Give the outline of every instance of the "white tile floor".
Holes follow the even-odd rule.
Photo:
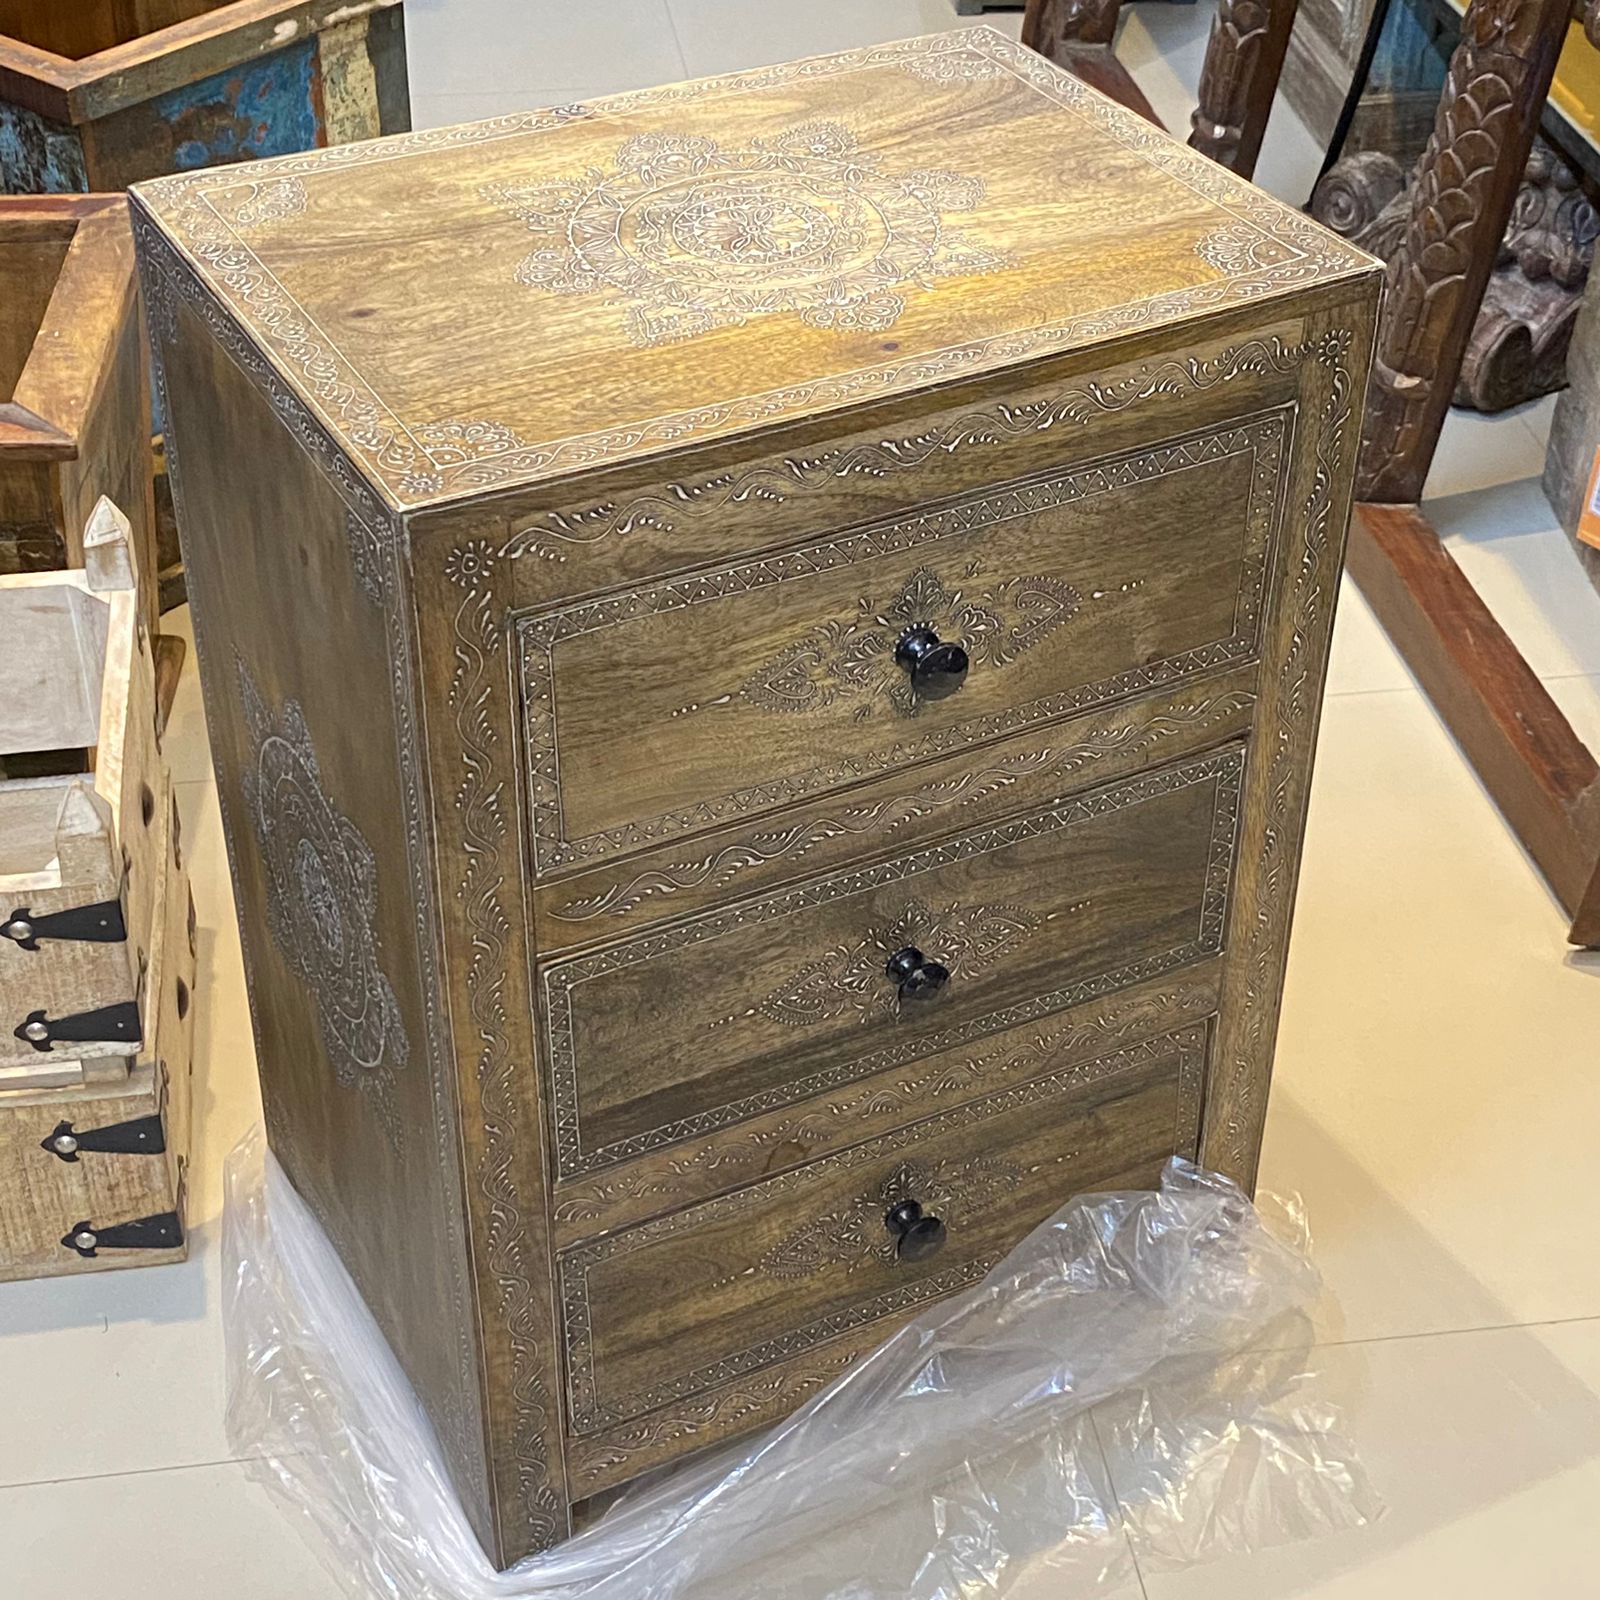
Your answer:
[[[1338,624],[1262,1180],[1304,1194],[1330,1289],[1319,1356],[1392,1513],[1374,1529],[1176,1575],[1145,1575],[1146,1600],[1413,1600],[1419,1595],[1574,1597],[1600,1594],[1600,1071],[1600,958],[1567,953],[1560,914],[1363,604],[1347,591]],[[203,930],[193,1260],[181,1267],[0,1288],[0,1595],[40,1600],[212,1600],[331,1600],[336,1590],[230,1456],[223,1434],[217,1243],[222,1157],[258,1113],[243,983],[196,682],[185,680],[170,741]],[[407,0],[416,122],[440,124],[941,28],[955,23],[951,0]],[[1550,403],[1495,420],[1453,415],[1428,486],[1431,512],[1467,571],[1581,731],[1600,746],[1600,608],[1537,490]],[[1128,17],[1120,49],[1160,113],[1183,126],[1208,26],[1208,8],[1139,4]],[[1318,158],[1303,128],[1281,107],[1269,132],[1259,178],[1286,198],[1303,201]],[[991,17],[1014,34],[1016,13]]]

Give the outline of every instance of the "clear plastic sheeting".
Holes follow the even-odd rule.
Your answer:
[[[468,1527],[419,1404],[322,1232],[255,1136],[231,1158],[225,1239],[230,1440],[284,1501],[353,1597],[416,1600],[749,1600],[935,1600],[983,1594],[1109,1595],[1141,1568],[1164,1569],[1360,1524],[1378,1509],[1361,1470],[1316,1398],[1305,1364],[1318,1281],[1296,1228],[1270,1227],[1234,1184],[1179,1161],[1168,1166],[1159,1191],[1084,1195],[1039,1227],[975,1289],[931,1307],[791,1416],[768,1431],[639,1483],[584,1533],[506,1573],[495,1573]]]

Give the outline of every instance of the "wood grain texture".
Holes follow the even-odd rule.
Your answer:
[[[1264,1107],[1307,780],[1378,280],[1374,266],[996,36],[972,31],[406,140],[143,189],[135,223],[172,424],[169,437],[274,1140],[358,1273],[442,1431],[473,1523],[500,1562],[561,1538],[572,1502],[792,1405],[911,1308],[880,1307],[819,1342],[803,1333],[820,1317],[859,1318],[852,1287],[784,1276],[759,1307],[671,1287],[718,1258],[745,1282],[738,1216],[787,1264],[812,1248],[811,1223],[869,1192],[829,1188],[899,1143],[984,1163],[1039,1139],[1019,1182],[1040,1215],[1080,1182],[1149,1181],[1162,1154],[1193,1148],[1249,1179]],[[600,186],[646,179],[637,217],[670,268],[704,275],[700,298],[585,276],[540,251],[541,209],[590,165]],[[581,1361],[556,1265],[628,1235],[650,1246],[613,1254],[595,1392],[617,1415],[580,1435],[568,1424]],[[969,678],[949,701],[910,703],[888,668],[898,624],[923,612],[976,646]],[[817,291],[841,222],[873,215],[934,272]],[[927,1021],[900,1020],[882,968],[889,941],[913,935],[955,974]],[[259,797],[293,771],[319,871]],[[407,1041],[386,1121],[362,1064],[397,1025]],[[1144,1047],[1186,1029],[1195,1035],[1185,1093]],[[651,1368],[713,1379],[640,1403]],[[1085,1164],[1065,1162],[1043,1129],[1085,1129]],[[385,282],[435,283],[399,320]],[[336,973],[325,955],[335,926],[352,954]],[[937,220],[903,234],[917,194]],[[1014,1213],[983,1249],[1014,1241]]]
[[[935,1054],[925,1055],[772,1111],[756,1113],[731,1126],[660,1147],[606,1169],[563,1182],[556,1188],[553,1212],[559,1245],[565,1247],[808,1163],[917,1118],[965,1104],[983,1093],[1070,1068],[1085,1080],[1098,1074],[1097,1060],[1163,1028],[1196,1023],[1215,1014],[1218,998],[1221,959],[1213,959]]]
[[[976,1282],[1068,1193],[1084,1189],[1151,1185],[1168,1157],[1195,1149],[1207,1037],[1204,1024],[1153,1037],[1097,1060],[1088,1070],[1044,1074],[756,1185],[563,1252],[558,1259],[567,1360],[569,1425],[579,1439],[636,1423],[641,1417],[704,1401],[787,1362],[818,1358],[837,1337],[877,1322],[881,1336],[924,1303]],[[923,1261],[899,1257],[884,1213],[909,1198],[946,1224],[947,1244]],[[748,1414],[736,1413],[696,1430],[702,1443],[740,1431]]]
[[[855,787],[847,795],[792,806],[778,819],[760,818],[696,835],[544,885],[535,893],[534,908],[546,953],[615,936],[715,905],[732,894],[748,895],[888,849],[929,842],[953,828],[967,828],[1054,800],[1070,788],[1111,779],[1240,735],[1250,728],[1255,700],[1253,669],[1241,667],[1208,677],[1204,685],[1141,699],[988,744],[978,756],[963,753],[934,759]]]
[[[385,146],[290,157],[241,176],[190,173],[139,188],[138,196],[225,307],[291,370],[325,372],[324,417],[395,507],[426,504],[796,419],[1103,340],[1113,335],[1368,272],[1366,258],[999,35],[975,28],[805,63],[805,112],[791,118],[789,92],[801,69],[784,67],[411,137]],[[460,302],[495,307],[495,317],[451,324],[449,339],[478,376],[470,411],[432,358],[440,334],[416,308],[413,244],[380,220],[412,192],[412,170],[427,170],[434,241],[425,262]],[[776,195],[784,236],[747,244],[698,231],[702,207],[726,193]],[[637,218],[621,245],[583,245],[591,229],[549,232],[550,209]],[[352,233],[362,235],[364,271],[326,271]],[[695,338],[700,360],[679,360],[683,338]],[[1114,210],[1088,198],[1115,190]]]
[[[1220,948],[1231,876],[1242,758],[1237,748],[1190,760],[876,864],[830,875],[541,968],[539,978],[554,1106],[557,1175],[576,1175],[934,1051],[1206,959]],[[885,969],[889,956],[909,946],[943,963],[951,973],[947,991],[932,1001],[901,1000]],[[639,1036],[652,1040],[648,1054],[629,1047]]]
[[[1212,432],[1179,434],[1138,449],[979,492],[900,522],[524,618],[518,628],[537,876],[670,834],[762,810],[1061,715],[1254,658],[1285,455],[1287,416],[1272,413]],[[921,698],[893,654],[899,638],[917,624],[964,645],[972,666],[959,691],[940,701]],[[1158,557],[1180,537],[1187,553],[1181,569]]]
[[[351,571],[348,528],[373,509],[351,481],[328,480],[294,435],[278,426],[269,402],[196,320],[153,283],[148,290],[168,432],[169,467],[191,557],[196,636],[237,904],[261,910],[242,930],[258,1054],[271,1065],[262,1085],[272,1146],[343,1255],[419,1389],[475,1515],[486,1511],[479,1381],[471,1358],[476,1312],[465,1258],[447,1065],[441,1063],[432,920],[426,885],[412,870],[421,851],[416,740],[403,693],[409,661],[393,573]],[[314,667],[305,641],[320,637],[327,655]],[[398,1257],[387,1232],[394,1226],[408,1239]],[[357,701],[367,708],[356,724],[341,712]]]

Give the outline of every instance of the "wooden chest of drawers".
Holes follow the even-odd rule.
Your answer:
[[[925,1302],[969,1284],[1074,1190],[1149,1184],[1174,1151],[1253,1178],[1379,279],[1370,260],[987,29],[142,186],[134,203],[274,1147],[334,1238],[430,1410],[477,1528],[505,1560],[562,1536],[572,1504],[672,1458],[780,1415]]]

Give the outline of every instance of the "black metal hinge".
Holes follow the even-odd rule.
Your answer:
[[[76,1223],[59,1242],[85,1259],[95,1259],[101,1249],[155,1250],[180,1248],[185,1240],[177,1211],[152,1215],[118,1224],[99,1227],[87,1220]]]
[[[48,1020],[43,1010],[35,1010],[13,1030],[15,1037],[32,1045],[36,1051],[47,1053],[56,1042],[100,1042],[138,1045],[142,1037],[141,1022],[137,1001],[130,1000],[105,1007]]]
[[[41,1141],[41,1148],[66,1162],[77,1162],[80,1152],[146,1155],[164,1154],[166,1147],[163,1124],[159,1113],[95,1129],[75,1130],[71,1121],[60,1121],[51,1134]]]
[[[36,915],[27,907],[16,908],[0,925],[0,936],[11,940],[24,950],[37,951],[39,939],[67,942],[123,942],[128,937],[120,898],[97,903]]]

